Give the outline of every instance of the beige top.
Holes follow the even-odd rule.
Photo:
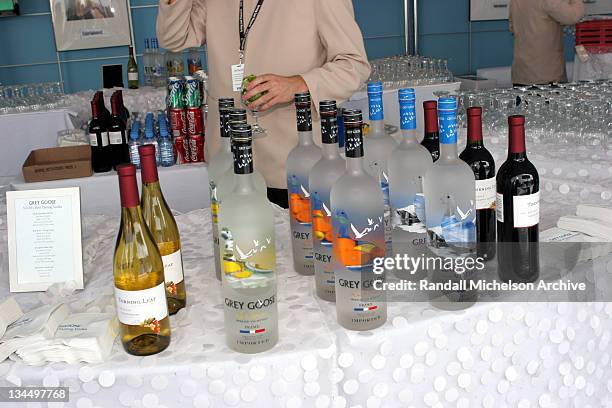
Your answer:
[[[284,76],[301,75],[308,86],[313,100],[313,127],[316,142],[320,143],[320,124],[316,110],[320,100],[332,99],[341,102],[350,97],[369,76],[370,72],[361,32],[355,20],[351,0],[265,0],[258,17],[248,36],[245,53],[245,74],[275,74]],[[173,51],[207,44],[209,77],[209,112],[206,133],[207,152],[214,154],[219,147],[218,97],[233,97],[240,106],[240,94],[232,92],[231,71],[230,66],[239,63],[239,32],[238,28],[239,0],[177,0],[170,6],[166,0],[161,0],[157,23],[157,34],[163,47]],[[255,168],[263,174],[269,187],[286,188],[285,162],[289,152],[297,144],[297,135],[295,111],[292,102],[259,114],[259,122],[267,131],[267,136],[253,140]],[[258,0],[244,0],[244,24],[246,28]]]
[[[566,82],[567,80],[564,46],[563,26],[576,24],[584,14],[584,7],[583,0],[511,0],[510,11],[510,29],[514,34],[515,39],[514,48],[514,59],[512,69],[512,81],[516,84],[545,84],[553,82]]]

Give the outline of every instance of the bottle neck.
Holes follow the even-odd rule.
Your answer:
[[[457,161],[458,155],[458,150],[457,143],[442,144],[441,142],[440,147],[440,157],[439,162],[444,162],[449,163]]]
[[[402,131],[402,136],[401,140],[400,145],[405,146],[409,146],[418,144],[418,142],[416,134],[416,129],[405,129],[403,130]]]
[[[509,138],[508,159],[520,161],[527,158],[525,142],[525,133],[524,126],[510,126],[509,131]]]
[[[322,144],[322,149],[323,157],[328,160],[332,160],[336,159],[340,157],[339,150],[337,142],[336,144]]]
[[[121,107],[118,101],[116,99],[111,105],[112,116],[120,116],[120,115],[122,111]]]
[[[350,175],[355,176],[365,174],[364,164],[364,160],[363,157],[347,157],[346,160],[346,165],[347,171]]]
[[[153,197],[159,197],[163,196],[160,185],[158,181],[153,182],[143,182],[142,189],[142,202],[144,203]]]
[[[438,117],[437,110],[433,109],[425,109],[424,113],[425,121],[425,131],[426,135],[429,134],[439,134],[438,121]]]
[[[370,125],[372,126],[373,123],[384,123],[384,115],[383,96],[383,92],[368,93],[369,109],[369,115]]]
[[[482,121],[481,116],[478,115],[468,116],[467,139],[467,147],[480,147],[484,146],[483,142],[482,127]]]
[[[253,173],[248,173],[240,174],[234,173],[234,179],[235,181],[233,191],[234,194],[244,195],[248,195],[253,193],[256,191],[254,175]]]
[[[302,146],[309,146],[314,144],[312,129],[308,131],[299,131],[298,134],[298,144]]]
[[[157,167],[156,158],[154,155],[141,155],[141,175],[143,184],[156,184],[159,189],[159,179]]]
[[[220,139],[220,151],[227,153],[231,153],[231,145],[230,138],[223,137],[221,138]]]
[[[456,161],[458,157],[457,138],[457,131],[456,112],[449,112],[439,116],[440,125],[440,162],[452,162]]]
[[[382,120],[372,120],[369,125],[370,127],[369,135],[368,136],[373,138],[380,137],[385,132],[384,125],[384,121]]]
[[[311,112],[310,103],[306,104],[307,103],[297,103],[296,105],[297,125],[297,129],[299,133],[304,132],[312,132],[312,117]]]

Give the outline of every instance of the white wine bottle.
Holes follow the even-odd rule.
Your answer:
[[[316,293],[319,298],[333,302],[335,301],[335,282],[334,273],[331,261],[332,257],[332,244],[333,240],[330,195],[331,189],[339,177],[343,175],[346,170],[346,164],[344,158],[340,156],[338,141],[337,107],[335,101],[321,101],[319,110],[321,118],[322,150],[322,157],[312,168],[309,178],[309,184],[311,195],[312,227]]]
[[[391,155],[389,162],[390,198],[393,232],[393,250],[395,254],[406,254],[412,257],[419,257],[424,253],[426,245],[425,208],[422,186],[422,179],[433,164],[432,156],[428,150],[418,142],[416,135],[417,122],[416,117],[416,98],[414,89],[399,89],[400,120],[402,139],[398,147]]]
[[[387,318],[387,309],[385,293],[374,289],[374,281],[384,279],[384,274],[373,274],[373,259],[385,256],[384,205],[384,197],[378,180],[367,173],[364,164],[364,147],[362,139],[362,115],[360,110],[345,110],[344,114],[346,163],[347,167],[345,172],[331,188],[331,202],[333,237],[332,258],[336,287],[336,302],[337,318],[340,325],[351,330],[367,330],[376,328],[384,324]]]
[[[231,169],[233,161],[233,156],[231,151],[230,132],[229,126],[230,118],[230,109],[234,107],[235,102],[233,98],[219,98],[218,104],[220,124],[220,150],[213,156],[208,165],[209,187],[209,192],[211,209],[213,245],[215,264],[215,273],[218,280],[221,280],[221,268],[219,254],[218,213],[220,204],[218,199],[217,190],[217,186],[223,174]]]
[[[142,203],[143,215],[149,229],[160,252],[164,266],[164,274],[169,311],[171,315],[175,314],[186,305],[186,293],[179,231],[175,220],[161,190],[156,164],[156,150],[154,145],[144,145],[139,147],[142,182]]]
[[[392,253],[392,230],[390,205],[389,186],[388,169],[387,165],[392,152],[397,148],[397,142],[385,129],[384,117],[383,94],[383,86],[381,82],[369,83],[367,87],[369,106],[369,115],[370,123],[369,132],[364,139],[364,144],[366,171],[378,180],[385,199],[385,247],[388,254]]]
[[[257,189],[253,168],[252,141],[252,130],[250,125],[232,124],[235,181],[233,190],[225,198],[219,212],[219,225],[221,252],[221,261],[223,269],[222,284],[226,338],[228,347],[235,351],[245,353],[259,353],[271,348],[278,342],[278,327],[276,262],[273,208],[264,192]]]
[[[314,275],[313,253],[312,224],[310,202],[309,172],[321,157],[321,149],[313,142],[311,108],[311,97],[309,93],[295,94],[295,102],[297,122],[298,142],[294,149],[289,154],[286,161],[288,195],[294,267],[295,271],[302,275]]]
[[[122,207],[121,224],[114,254],[114,275],[116,310],[120,328],[121,341],[125,350],[130,354],[142,356],[155,354],[167,348],[170,343],[171,334],[166,296],[162,258],[142,215],[139,199],[135,165],[125,164],[117,167]]]

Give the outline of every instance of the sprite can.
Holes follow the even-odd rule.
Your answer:
[[[168,80],[168,99],[167,104],[170,109],[176,109],[184,107],[185,99],[185,94],[182,80],[177,77],[170,77]]]
[[[200,107],[202,102],[199,81],[195,78],[191,76],[185,76],[185,103],[186,107],[191,108]]]

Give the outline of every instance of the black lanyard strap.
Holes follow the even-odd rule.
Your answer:
[[[247,37],[257,18],[263,4],[264,0],[258,0],[245,32],[244,23],[244,0],[240,0],[239,20],[240,50],[240,54],[243,55],[245,49]]]

